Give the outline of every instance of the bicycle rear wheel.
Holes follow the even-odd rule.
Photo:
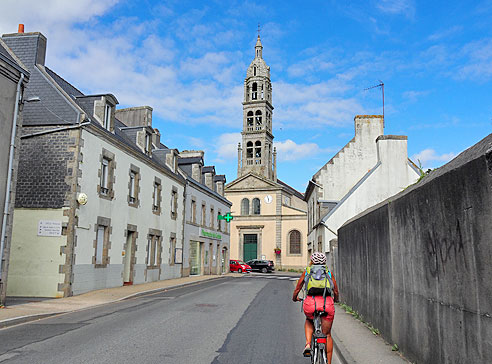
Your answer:
[[[327,360],[326,351],[324,348],[318,348],[317,353],[318,354],[316,359],[318,360],[314,363],[317,364],[327,364]]]

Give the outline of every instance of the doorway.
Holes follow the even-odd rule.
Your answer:
[[[190,241],[190,275],[200,275],[201,273],[201,254],[200,243],[195,241]]]
[[[133,279],[135,248],[135,241],[136,233],[133,231],[127,231],[127,236],[125,248],[124,264],[123,277],[123,285],[133,285]]]
[[[257,257],[257,253],[258,235],[256,234],[244,234],[243,237],[244,241],[243,246],[243,260],[246,262],[250,260],[258,258]]]

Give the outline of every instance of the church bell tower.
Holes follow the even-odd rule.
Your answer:
[[[276,180],[276,168],[275,153],[273,145],[272,120],[273,113],[272,96],[272,87],[270,79],[270,68],[265,62],[262,57],[262,46],[259,33],[255,47],[255,57],[248,68],[244,84],[243,115],[242,146],[238,146],[238,177],[251,172],[271,180]]]

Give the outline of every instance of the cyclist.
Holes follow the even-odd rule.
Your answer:
[[[332,274],[331,278],[333,282],[332,292],[332,296],[325,295],[313,296],[307,295],[303,303],[303,309],[306,319],[304,327],[305,329],[306,344],[303,353],[304,356],[311,356],[311,347],[310,347],[314,329],[313,321],[315,306],[317,311],[326,312],[326,315],[322,316],[322,330],[325,335],[327,335],[327,354],[328,364],[331,364],[332,357],[333,343],[331,335],[331,330],[335,313],[334,302],[338,302],[338,288],[335,279]],[[316,252],[311,255],[309,266],[316,265],[326,265],[326,255],[320,252]],[[305,282],[306,273],[307,269],[303,273],[298,281],[292,297],[294,302],[299,301],[298,295],[302,288]]]

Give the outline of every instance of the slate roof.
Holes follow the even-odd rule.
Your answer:
[[[215,175],[213,179],[214,182],[220,181],[224,182],[225,185],[226,181],[226,176],[224,175]]]
[[[202,169],[202,175],[203,173],[207,173],[211,172],[215,173],[215,167],[213,166],[204,166]]]
[[[29,77],[29,73],[26,67],[12,56],[7,48],[7,45],[2,41],[0,41],[0,58],[20,72],[23,73]]]
[[[49,68],[45,67],[46,72],[50,75],[57,84],[71,97],[84,96],[84,94],[64,79]]]
[[[27,99],[34,97],[39,97],[40,101],[25,103],[23,109],[23,126],[56,125],[69,125],[79,123],[80,111],[75,105],[68,103],[63,94],[57,87],[58,84],[45,69],[44,65],[35,65],[36,57],[44,63],[44,54],[37,54],[39,42],[42,42],[43,35],[39,33],[27,33],[21,36],[15,34],[2,37],[2,39],[12,51],[25,65],[30,73],[30,77],[29,82],[24,92],[24,98]]]
[[[182,165],[198,163],[203,163],[203,158],[201,157],[179,157],[178,160],[178,165]]]

